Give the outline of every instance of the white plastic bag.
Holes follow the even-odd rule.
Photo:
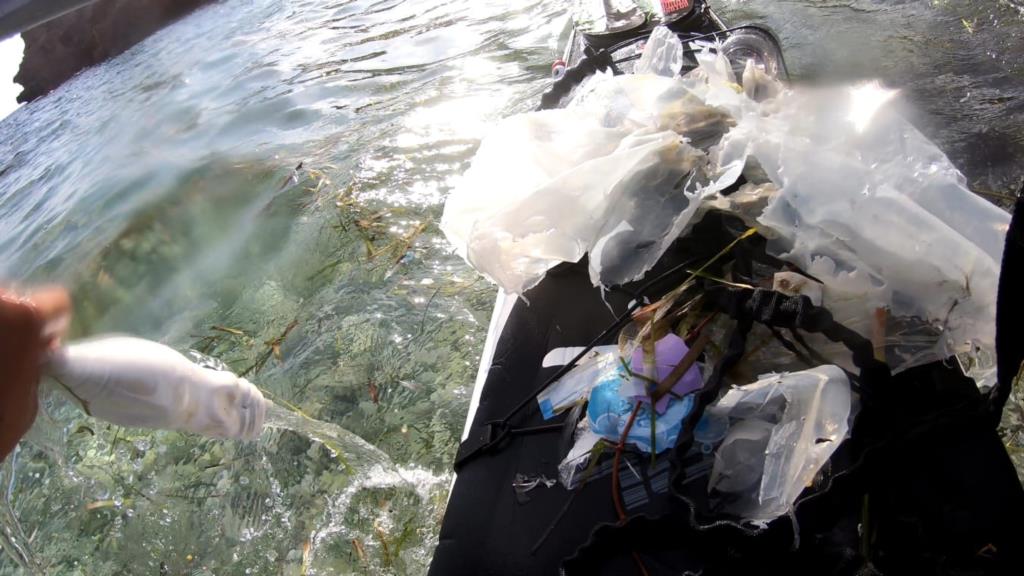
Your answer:
[[[680,72],[683,62],[684,47],[676,34],[664,26],[658,26],[652,31],[634,71],[637,74],[653,74],[668,77],[674,77]]]
[[[805,371],[767,376],[750,385],[734,388],[708,409],[719,415],[726,414],[731,422],[730,431],[716,451],[709,486],[713,500],[717,499],[720,510],[754,522],[768,521],[788,512],[799,495],[847,435],[851,409],[851,392],[846,374],[836,366],[827,365]]]
[[[510,293],[521,294],[540,281],[546,271],[558,263],[578,261],[584,254],[591,253],[591,277],[595,284],[614,285],[634,280],[650,269],[700,205],[698,173],[703,171],[706,154],[686,143],[679,133],[693,126],[691,109],[681,105],[690,96],[679,80],[647,75],[629,75],[598,82],[572,108],[523,114],[506,119],[484,140],[470,168],[447,200],[441,226],[450,242],[474,267]]]
[[[176,351],[162,344],[138,338],[123,336],[111,336],[70,344],[56,352],[46,365],[46,372],[78,400],[88,415],[113,423],[126,426],[186,431],[219,438],[256,439],[262,430],[267,403],[258,389],[247,381],[230,372],[214,370],[198,366]]]

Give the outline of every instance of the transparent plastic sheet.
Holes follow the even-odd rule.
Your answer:
[[[537,401],[542,414],[545,419],[550,419],[586,399],[594,385],[601,380],[617,373],[621,362],[617,353],[598,353],[593,351],[577,362],[576,366],[552,385],[537,395]]]
[[[721,141],[714,162],[728,181],[754,158],[779,191],[756,220],[762,232],[771,239],[768,251],[794,264],[824,283],[824,304],[845,324],[870,337],[875,311],[881,308],[904,325],[886,331],[887,359],[895,371],[958,354],[971,355],[969,374],[981,385],[991,384],[993,373],[995,294],[1008,214],[968,191],[963,177],[942,153],[888,104],[894,94],[872,83],[859,86],[785,92],[763,109],[727,95],[718,103],[739,113],[737,124]]]
[[[558,466],[559,480],[563,487],[570,490],[575,489],[579,484],[591,462],[595,446],[603,438],[590,430],[588,419],[583,418],[576,431],[575,442],[569,453]]]
[[[614,285],[635,280],[654,264],[695,215],[705,196],[716,190],[706,185],[707,154],[684,141],[689,130],[705,139],[717,129],[716,141],[729,125],[722,113],[703,106],[679,80],[650,75],[628,75],[592,82],[570,108],[517,115],[502,121],[482,144],[468,172],[447,200],[441,226],[452,245],[476,268],[508,292],[521,294],[537,283],[548,269],[561,262],[574,262],[591,253],[591,279],[595,284]]]
[[[644,50],[634,70],[635,74],[653,74],[668,77],[672,77],[680,72],[683,62],[684,48],[677,35],[665,26],[657,26],[651,33]]]
[[[568,108],[527,113],[505,119],[484,139],[471,165],[446,202],[441,227],[452,245],[469,263],[508,292],[521,294],[538,283],[547,270],[561,262],[575,262],[590,252],[592,282],[605,285],[623,284],[641,277],[687,227],[700,207],[721,188],[709,180],[705,148],[717,143],[734,122],[729,113],[704,103],[711,82],[646,74],[623,75],[597,74],[587,81]],[[728,85],[720,88],[735,95],[733,74],[726,63],[714,72]],[[652,61],[663,43],[649,42],[643,53]]]
[[[769,521],[790,511],[797,497],[811,481],[848,433],[852,404],[849,382],[845,373],[836,366],[827,365],[804,371],[767,376],[750,385],[734,388],[708,409],[712,413],[730,419],[729,431],[716,451],[709,486],[712,504],[717,510],[755,522]]]
[[[583,86],[568,109],[523,114],[506,120],[484,141],[469,171],[446,205],[441,229],[471,264],[509,292],[520,294],[540,281],[547,269],[563,261],[575,262],[588,253],[593,284],[609,286],[636,280],[654,265],[670,244],[711,207],[736,213],[769,239],[769,251],[822,282],[822,303],[842,323],[875,340],[895,372],[957,354],[969,375],[983,388],[994,381],[994,319],[996,286],[1008,214],[971,193],[950,160],[896,111],[892,93],[874,84],[825,88],[788,88],[747,62],[738,86],[733,66],[709,44],[695,54],[699,68],[678,79],[646,74],[616,76],[598,74]],[[742,176],[750,182],[728,198],[718,195]]]

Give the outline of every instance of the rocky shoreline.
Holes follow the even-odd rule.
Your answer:
[[[49,21],[22,33],[25,45],[23,61],[14,81],[24,88],[18,98],[18,102],[29,102],[52,91],[81,70],[102,62],[125,51],[162,27],[213,0],[99,0],[94,3]]]

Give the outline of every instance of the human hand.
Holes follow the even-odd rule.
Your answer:
[[[68,294],[63,288],[46,288],[24,297],[0,290],[0,460],[6,458],[33,423],[38,410],[38,388],[41,364],[45,354],[58,345],[70,322],[71,302]]]

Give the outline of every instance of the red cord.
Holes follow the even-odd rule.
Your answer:
[[[636,551],[631,551],[632,556],[642,576],[649,576],[649,574],[639,555]]]
[[[696,327],[686,334],[683,340],[689,344],[692,342],[714,318],[718,315],[718,311],[716,310],[707,317]]]
[[[625,510],[621,500],[619,485],[619,469],[621,457],[628,436],[637,415],[642,406],[642,402],[637,402],[631,414],[621,435],[620,440],[616,447],[614,455],[612,473],[612,494],[613,500],[620,524],[625,522],[627,518]]]
[[[612,472],[612,492],[613,500],[619,520],[620,524],[624,523],[627,518],[620,494],[619,469],[622,453],[624,449],[627,437],[634,423],[635,419],[643,404],[644,403],[638,401],[631,414],[621,435],[619,443],[617,444],[614,456]],[[650,576],[639,555],[635,550],[631,550],[631,554],[642,576]]]

